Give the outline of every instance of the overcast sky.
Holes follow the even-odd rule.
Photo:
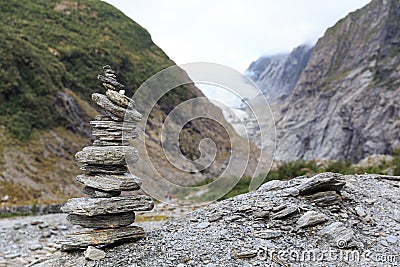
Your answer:
[[[332,26],[339,20],[349,13],[366,5],[371,0],[146,0],[104,0],[119,9],[136,22],[148,30],[154,42],[173,60],[179,65],[187,63],[200,62],[208,62],[222,64],[243,73],[252,62],[263,55],[270,55],[289,52],[294,48],[302,44],[315,44],[318,38],[322,37],[327,28]],[[209,99],[217,100],[231,107],[236,107],[241,103],[241,99],[226,90],[210,86],[206,86],[195,83]]]
[[[239,0],[131,0],[106,0],[149,31],[154,42],[166,52],[168,56],[178,64],[197,62],[211,62],[225,65],[244,73],[250,63],[262,55],[286,52],[303,43],[313,43],[324,34],[325,30],[350,12],[362,7],[370,1],[368,0]]]

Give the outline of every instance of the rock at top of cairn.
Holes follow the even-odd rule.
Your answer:
[[[98,77],[99,80],[103,82],[103,86],[107,89],[110,89],[116,91],[119,89],[124,89],[125,87],[124,85],[120,83],[116,80],[116,76],[114,72],[109,65],[105,65],[103,68],[105,74],[104,76],[99,74]]]
[[[137,150],[130,145],[130,140],[137,138],[136,124],[141,118],[141,114],[133,108],[134,104],[133,100],[124,95],[124,90],[117,91],[125,86],[118,82],[114,72],[109,65],[103,66],[104,74],[97,76],[107,90],[106,94],[92,93],[92,100],[104,110],[105,115],[99,115],[90,123],[93,128],[92,134],[96,139],[91,146],[85,147],[74,156],[78,162],[83,164],[81,169],[85,174],[77,175],[76,180],[84,185],[82,192],[88,196],[84,198],[74,198],[67,201],[61,209],[68,214],[67,218],[70,223],[88,228],[98,229],[84,232],[70,234],[60,241],[61,249],[65,251],[79,249],[84,249],[89,246],[104,245],[109,245],[137,239],[143,237],[144,233],[142,228],[129,225],[135,221],[135,211],[145,211],[153,209],[154,203],[151,197],[143,195],[127,195],[121,196],[121,191],[128,191],[139,190],[141,186],[141,179],[128,173],[125,157],[129,156],[134,163],[139,159]]]

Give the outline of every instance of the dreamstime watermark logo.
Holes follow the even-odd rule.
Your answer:
[[[280,249],[276,248],[262,247],[258,249],[257,258],[258,260],[267,261],[267,260],[276,262],[284,265],[289,262],[294,263],[306,263],[308,267],[310,263],[320,263],[324,262],[326,263],[331,262],[341,263],[346,262],[352,265],[360,263],[367,264],[375,263],[376,264],[386,264],[385,266],[400,266],[400,256],[373,252],[375,251],[367,250],[362,251],[355,249],[343,249],[339,248],[337,249],[330,247],[323,249],[310,246],[305,249]]]
[[[145,179],[143,179],[142,189],[151,196],[162,202],[166,196],[178,191],[182,195],[188,195],[193,193],[193,189],[204,192],[213,197],[208,201],[213,201],[228,193],[245,173],[251,177],[250,190],[256,190],[264,180],[263,176],[257,175],[262,167],[267,174],[271,166],[275,149],[275,127],[271,110],[263,94],[254,83],[241,73],[223,65],[208,63],[191,63],[178,66],[169,67],[153,75],[138,88],[132,97],[134,101],[129,107],[139,110],[142,114],[142,118],[137,127],[140,138],[131,144],[139,151],[141,166],[145,166]],[[242,101],[243,105],[249,112],[251,120],[234,114],[236,121],[243,126],[245,136],[249,135],[248,129],[250,122],[252,128],[257,130],[257,142],[268,149],[262,149],[259,155],[255,155],[250,143],[239,140],[231,125],[226,122],[221,113],[215,106],[211,105],[208,99],[202,96],[187,98],[193,90],[193,83],[197,85],[205,85],[214,87],[217,95],[219,91],[228,92]],[[219,168],[217,177],[210,177],[213,181],[205,185],[195,187],[179,184],[171,177],[172,173],[165,173],[159,164],[170,164],[180,175],[189,179],[193,175],[206,174],[208,169]],[[197,148],[199,157],[192,159],[182,152],[185,148],[181,142],[187,134],[202,136]],[[203,124],[203,131],[207,126],[218,127],[223,130],[217,132],[218,136],[207,136],[197,132],[184,131],[186,126]],[[129,139],[133,127],[132,120],[127,112],[124,119],[123,138]],[[137,166],[137,155],[131,154],[126,154],[126,159],[130,172],[135,174]],[[219,154],[218,149],[222,147],[219,142],[224,142],[224,147],[230,147],[229,156]],[[159,141],[162,149],[150,151],[151,141],[153,137],[153,145]],[[166,118],[154,111],[160,108],[168,114]],[[202,127],[194,127],[198,132]],[[177,99],[182,100],[174,104]],[[161,155],[154,152],[161,151]],[[170,110],[171,104],[175,106]],[[217,105],[223,106],[222,102]],[[158,138],[156,142],[154,135]],[[192,90],[187,89],[192,86]]]

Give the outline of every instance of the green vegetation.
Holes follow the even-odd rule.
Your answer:
[[[15,212],[11,213],[0,213],[0,219],[10,218],[19,217],[25,216],[29,216],[33,215],[28,213],[22,212]]]
[[[57,111],[57,94],[69,88],[82,99],[88,100],[96,88],[102,89],[95,77],[101,70],[102,65],[109,64],[115,69],[121,82],[127,85],[128,95],[150,76],[173,63],[152,41],[148,32],[116,9],[103,1],[91,0],[72,1],[64,0],[58,1],[36,0],[12,0],[3,2],[0,12],[0,121],[15,138],[22,141],[28,140],[33,129],[45,129],[58,126],[68,126],[68,122]]]
[[[393,175],[395,175],[400,176],[400,147],[392,151],[393,158],[392,162],[393,170]]]

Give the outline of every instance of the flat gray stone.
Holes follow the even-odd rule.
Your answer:
[[[125,95],[113,90],[107,90],[106,92],[106,96],[113,102],[116,104],[125,108],[132,107],[136,106],[135,105],[134,101]]]
[[[142,115],[137,111],[133,108],[131,108],[127,109],[117,105],[110,100],[109,100],[107,96],[101,94],[95,93],[93,94],[92,95],[92,100],[98,105],[115,116],[122,119],[127,118],[127,121],[131,122],[134,121],[140,121]]]
[[[97,261],[95,260],[100,260],[104,258],[105,258],[106,254],[105,252],[99,249],[95,248],[92,246],[88,246],[88,247],[84,252],[85,259],[90,260]]]
[[[100,215],[90,216],[70,214],[66,218],[71,224],[75,225],[79,225],[85,228],[103,229],[110,228],[118,228],[129,225],[133,223],[135,219],[135,212],[127,212],[125,213],[114,214],[106,215]]]
[[[121,193],[121,191],[104,191],[96,189],[91,187],[85,186],[82,190],[83,193],[91,197],[100,198],[106,198],[119,196]]]
[[[119,243],[136,240],[144,237],[145,232],[144,232],[143,228],[136,226],[129,226],[131,227],[126,227],[115,229],[89,230],[91,231],[80,232],[67,235],[63,239],[58,242],[61,246],[61,251],[67,251],[87,248],[89,246],[110,245],[115,243]]]
[[[207,221],[203,222],[202,222],[198,224],[197,224],[195,228],[198,229],[204,229],[210,226],[210,223]]]
[[[108,165],[122,165],[126,164],[125,157],[128,153],[130,158],[138,160],[138,156],[137,151],[134,147],[130,146],[107,146],[103,147],[95,146],[85,147],[82,151],[77,152],[75,156],[76,160],[81,163],[101,165],[101,164]]]
[[[118,140],[110,141],[100,140],[96,140],[93,142],[93,146],[129,146],[130,144],[129,140]]]
[[[314,226],[321,224],[327,221],[328,221],[328,219],[326,215],[322,213],[314,211],[308,211],[300,217],[297,221],[297,223],[298,227],[303,228]]]
[[[322,229],[319,233],[322,236],[328,239],[328,241],[329,241],[333,242],[335,246],[342,249],[352,247],[355,245],[352,241],[354,234],[352,230],[345,227],[343,223],[339,222],[334,222]]]
[[[285,188],[281,190],[280,195],[281,196],[285,197],[286,196],[290,196],[295,197],[299,195],[299,190],[297,188],[293,187],[287,187],[289,188]]]
[[[31,251],[42,249],[43,247],[43,245],[39,243],[35,243],[31,244],[28,246],[29,250],[33,250]]]
[[[291,206],[289,206],[272,215],[271,214],[271,219],[284,219],[295,214],[299,212],[297,207]]]
[[[342,174],[326,172],[328,173],[324,173],[318,174],[311,178],[307,179],[301,184],[297,188],[301,195],[308,195],[324,191],[334,191],[338,192],[342,189],[346,182]]]
[[[98,174],[96,173],[105,174],[123,174],[129,171],[126,164],[120,165],[107,165],[87,164],[83,164],[80,169],[86,173],[87,174]]]
[[[322,207],[326,207],[339,204],[342,200],[342,197],[335,191],[325,191],[323,192],[317,192],[317,193],[306,196],[305,198],[313,203],[318,206]]]
[[[130,123],[115,121],[110,118],[112,117],[107,116],[103,116],[101,117],[95,117],[99,119],[99,120],[90,121],[91,126],[96,129],[101,129],[111,131],[116,131],[133,130],[137,127],[136,123]]]
[[[86,186],[90,187],[104,191],[129,191],[136,190],[140,189],[142,183],[141,179],[131,174],[125,173],[127,174],[117,175],[100,174],[92,175],[87,175],[83,174],[76,177],[76,181],[80,182]]]
[[[153,209],[154,203],[151,197],[143,195],[134,195],[130,196],[123,196],[107,198],[73,198],[68,200],[61,208],[64,213],[90,216],[111,214],[127,212],[134,211],[147,211]]]
[[[359,217],[365,217],[367,215],[363,207],[359,206],[358,206],[354,208],[355,211]]]
[[[283,232],[282,231],[278,231],[270,229],[268,229],[266,230],[260,231],[256,233],[255,234],[256,237],[264,239],[272,239],[277,238],[283,236]]]
[[[396,236],[392,235],[388,235],[386,238],[386,240],[388,243],[395,244],[397,243],[398,239]]]
[[[270,181],[269,181],[260,186],[258,190],[261,191],[267,191],[280,190],[287,187],[288,183],[287,181],[277,180],[272,180]]]
[[[103,129],[97,130],[96,129],[92,131],[92,135],[96,137],[98,139],[96,140],[109,141],[117,141],[122,142],[123,139],[126,140],[136,139],[138,137],[138,133],[136,130],[121,132],[123,131],[115,131],[101,130]]]
[[[116,79],[109,77],[101,75],[98,75],[98,80],[102,81],[104,83],[111,85],[115,88],[122,89],[126,88],[125,87],[124,85],[118,82],[117,81]]]
[[[239,252],[236,255],[237,258],[240,259],[248,258],[252,258],[257,256],[258,252],[257,250],[247,250]]]

